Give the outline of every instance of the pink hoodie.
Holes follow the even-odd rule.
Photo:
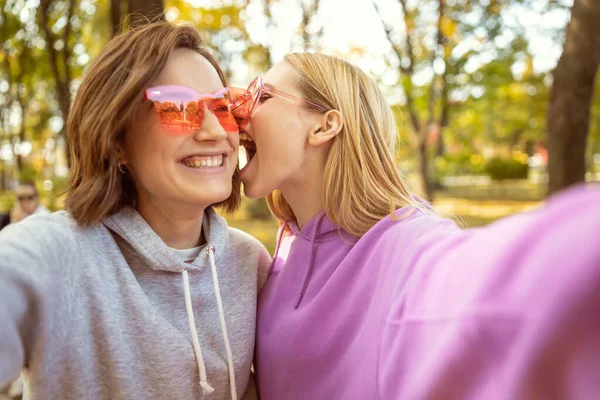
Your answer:
[[[600,189],[578,187],[552,199],[544,209],[507,218],[481,229],[460,230],[453,222],[420,211],[397,223],[385,217],[358,241],[339,231],[323,213],[300,230],[291,222],[293,234],[281,238],[269,279],[259,298],[257,345],[257,380],[262,399],[462,399],[600,399]]]

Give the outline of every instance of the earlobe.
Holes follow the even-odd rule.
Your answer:
[[[124,150],[121,144],[117,144],[116,149],[117,153],[117,157],[119,164],[123,164],[124,165],[128,163],[128,161]]]
[[[309,137],[309,144],[313,146],[319,146],[333,139],[343,128],[343,121],[341,113],[337,110],[330,110],[323,115],[318,126],[313,131]]]

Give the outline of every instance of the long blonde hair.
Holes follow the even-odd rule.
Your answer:
[[[298,73],[297,85],[304,98],[329,110],[335,109],[341,112],[344,125],[339,134],[333,139],[324,171],[322,199],[325,213],[337,225],[352,235],[360,237],[384,217],[391,214],[393,218],[395,209],[406,206],[422,209],[423,205],[413,196],[400,174],[394,158],[395,145],[398,133],[394,117],[390,107],[376,83],[359,68],[339,58],[320,54],[294,53],[285,56],[285,60],[293,66]],[[278,189],[267,196],[268,205],[274,215],[281,221],[289,220],[296,221],[296,217],[287,201]]]

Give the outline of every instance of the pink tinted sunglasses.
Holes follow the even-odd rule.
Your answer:
[[[251,117],[257,106],[269,96],[275,96],[294,103],[303,103],[323,111],[327,111],[326,108],[313,102],[298,97],[281,91],[276,89],[271,86],[265,85],[261,77],[256,77],[250,84],[247,90],[241,95],[235,98],[232,103],[232,111],[234,111],[235,117],[239,119],[248,119]]]
[[[218,120],[221,126],[227,131],[233,131],[237,132],[239,128],[231,111],[232,105],[229,88],[223,88],[212,94],[202,94],[186,86],[170,85],[150,87],[145,91],[144,98],[153,102],[156,113],[161,123],[170,133],[179,134],[187,134],[191,130],[198,130],[203,122],[206,110],[212,113]]]

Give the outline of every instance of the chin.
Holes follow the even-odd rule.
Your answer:
[[[245,196],[250,199],[258,199],[266,196],[274,190],[261,190],[261,188],[256,185],[247,184],[243,184],[243,191]]]
[[[253,195],[251,191],[250,193],[248,190],[244,189],[244,193],[245,197],[246,197],[253,200],[258,199],[265,196]]]
[[[214,204],[219,203],[228,199],[232,192],[231,184],[229,187],[218,188],[212,187],[208,194],[206,191],[200,194],[196,197],[197,203],[210,204]]]

